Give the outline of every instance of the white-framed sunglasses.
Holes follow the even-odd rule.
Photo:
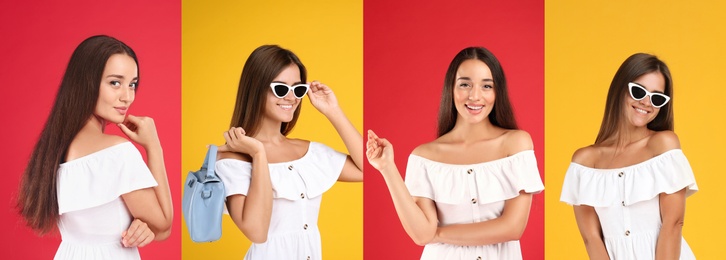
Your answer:
[[[650,97],[650,101],[653,107],[659,108],[665,105],[670,101],[670,97],[664,94],[660,93],[650,92],[641,85],[637,83],[631,82],[628,85],[630,96],[635,100],[641,100],[648,96]]]
[[[278,98],[284,98],[291,91],[297,99],[301,99],[305,96],[309,89],[309,84],[297,84],[290,86],[284,83],[276,82],[270,84],[273,94]]]

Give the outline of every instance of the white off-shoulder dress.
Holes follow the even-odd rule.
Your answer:
[[[138,248],[127,248],[122,246],[121,235],[129,226],[133,218],[120,196],[129,192],[140,189],[157,186],[156,182],[138,150],[129,142],[124,142],[74,160],[61,164],[58,170],[57,195],[60,216],[58,224],[62,240],[54,259],[124,259],[140,259]]]
[[[594,207],[601,225],[605,244],[610,259],[618,260],[629,259],[655,259],[656,245],[662,222],[660,214],[659,194],[664,193],[671,194],[686,188],[686,196],[690,196],[698,190],[692,169],[681,149],[673,149],[643,162],[631,166],[614,169],[599,169],[591,168],[572,162],[566,174],[560,200],[571,205],[586,205]],[[680,259],[695,259],[694,253],[682,237]]]
[[[533,150],[526,150],[510,156],[492,161],[468,165],[447,164],[427,159],[413,154],[409,156],[406,174],[405,183],[412,196],[428,198],[436,203],[439,226],[474,223],[491,220],[501,216],[506,200],[517,197],[521,191],[528,193],[540,193],[544,188],[539,173],[535,156]],[[433,243],[425,246],[421,258],[434,260],[447,259],[500,259],[504,260],[517,259],[522,259],[519,241],[511,241],[497,244],[475,246],[462,246],[440,243]]]
[[[299,259],[303,260],[316,259],[322,259],[321,239],[319,230],[317,225],[322,195],[326,191],[331,188],[338,178],[346,161],[347,155],[338,152],[320,143],[310,142],[308,150],[304,156],[296,160],[280,163],[269,163],[269,170],[273,191],[273,200],[271,218],[267,241],[263,243],[253,243],[249,249],[244,259]],[[237,194],[247,195],[251,179],[251,163],[233,159],[221,159],[216,162],[216,172],[224,183],[227,197]]]

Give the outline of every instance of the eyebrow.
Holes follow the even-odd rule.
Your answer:
[[[122,75],[112,74],[110,75],[109,75],[105,78],[116,78],[122,79],[126,78]],[[135,77],[131,80],[138,80],[138,77]]]
[[[467,80],[471,81],[471,78],[467,77],[460,77],[456,79],[459,80]],[[489,82],[493,82],[493,79],[484,79],[481,81]]]
[[[286,82],[278,81],[272,81],[272,83],[278,83],[287,84]],[[303,84],[303,82],[299,81],[297,82],[295,82],[292,84],[291,85]]]

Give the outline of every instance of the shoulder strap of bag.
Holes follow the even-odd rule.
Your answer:
[[[217,151],[217,146],[213,144],[212,143],[209,147],[208,151],[203,164],[201,170],[206,172],[206,175],[205,173],[207,179],[211,179],[215,178],[214,168],[215,166]]]

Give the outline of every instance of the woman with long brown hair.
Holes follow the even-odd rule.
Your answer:
[[[679,139],[673,131],[673,83],[669,69],[664,62],[651,54],[637,53],[626,59],[616,73],[609,88],[603,120],[594,144],[577,150],[567,171],[560,200],[574,206],[575,217],[590,259],[695,259],[694,255],[681,235],[684,218],[686,198],[698,190],[691,167],[680,148]]]
[[[405,230],[417,245],[426,245],[420,259],[522,259],[519,240],[527,224],[533,194],[544,190],[533,149],[533,143],[528,133],[518,129],[508,97],[506,80],[500,63],[492,53],[481,47],[469,47],[459,52],[450,63],[445,78],[438,118],[438,139],[418,146],[408,158],[405,183],[395,164],[392,144],[387,140],[379,137],[372,131],[368,131],[367,157],[372,166],[380,171],[389,189],[396,211]]]
[[[216,164],[216,170],[223,181],[227,195],[226,205],[230,216],[236,225],[253,244],[244,259],[322,259],[320,234],[316,223],[322,195],[337,181],[362,181],[362,137],[342,111],[332,90],[326,85],[316,81],[308,84],[306,68],[294,53],[274,45],[265,45],[257,48],[250,54],[243,68],[230,130],[223,134],[227,143],[219,148],[219,159]],[[330,121],[347,147],[350,155],[338,152],[321,143],[287,137],[297,121],[301,110],[301,103],[305,95],[309,97],[311,104]]]
[[[142,246],[154,239],[159,240],[166,239],[170,233],[172,218],[172,203],[161,148],[153,120],[147,117],[139,117],[127,114],[138,90],[139,78],[138,62],[134,51],[123,42],[107,36],[93,36],[83,41],[73,52],[62,80],[52,109],[31,156],[21,182],[18,203],[19,210],[29,226],[43,234],[50,232],[57,226],[63,239],[54,259],[139,259],[137,246]],[[103,133],[108,124],[115,124],[132,140],[142,146],[147,151],[148,164],[145,164],[138,150],[124,138]]]

